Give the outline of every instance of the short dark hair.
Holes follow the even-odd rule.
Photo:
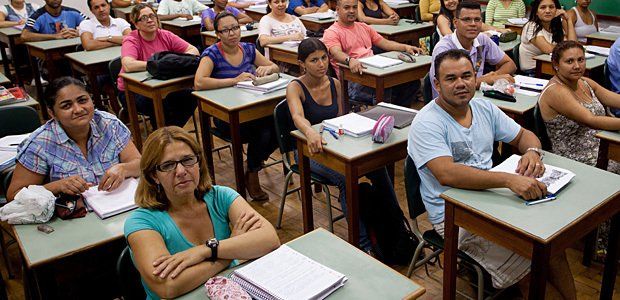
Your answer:
[[[435,56],[437,57],[434,60],[435,79],[439,80],[439,71],[440,67],[444,60],[450,59],[451,60],[459,60],[463,58],[465,58],[471,65],[473,70],[474,67],[469,55],[469,53],[464,50],[458,49],[452,49]]]
[[[298,60],[304,62],[307,57],[311,54],[316,51],[323,51],[328,52],[326,47],[324,43],[320,40],[317,38],[308,38],[306,39],[305,39],[299,44],[298,49]]]
[[[145,8],[150,8],[157,17],[157,15],[155,11],[152,6],[148,3],[137,3],[132,9],[130,14],[130,18],[134,24],[134,25],[138,23],[140,15],[140,11]]]
[[[89,10],[92,9],[92,1],[94,0],[87,0],[87,3]],[[105,0],[106,3],[109,3],[107,2],[109,1]]]
[[[551,57],[551,58],[553,65],[555,65],[559,64],[560,59],[562,55],[565,51],[570,49],[577,48],[581,50],[585,53],[585,50],[583,46],[578,42],[570,40],[566,40],[559,43],[555,46],[552,52]]]
[[[68,76],[64,76],[56,79],[51,82],[47,88],[45,94],[45,103],[47,107],[52,111],[55,103],[58,93],[61,89],[70,85],[74,85],[80,88],[81,90],[86,91],[86,87],[83,82],[73,77]]]
[[[218,32],[218,25],[221,19],[225,18],[226,17],[231,17],[238,21],[237,17],[236,17],[231,13],[225,10],[221,12],[215,17],[213,24],[215,33],[216,32]]]
[[[464,0],[466,1],[461,1],[457,6],[455,13],[455,16],[458,18],[462,9],[466,9],[477,10],[481,11],[481,6],[479,2],[469,1],[471,0]]]

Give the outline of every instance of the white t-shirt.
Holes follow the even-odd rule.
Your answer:
[[[266,15],[261,18],[259,25],[259,36],[264,35],[276,37],[293,34],[301,32],[305,38],[306,34],[306,29],[303,24],[297,16],[293,16],[294,20],[292,22],[286,23],[280,22],[268,15]]]
[[[171,0],[162,0],[159,4],[157,12],[158,15],[183,14],[195,15],[200,13],[207,8],[207,7],[196,0],[183,0],[179,1]]]
[[[24,2],[24,7],[20,10],[16,9],[16,8],[11,6],[16,13],[24,20],[28,19],[26,4]],[[0,12],[2,12],[6,18],[7,15],[8,17],[8,11],[5,5],[0,5]],[[34,3],[29,3],[31,4],[34,11],[35,11],[41,7],[39,5]]]
[[[78,28],[80,36],[85,32],[90,32],[93,36],[94,40],[101,37],[116,36],[122,36],[124,31],[131,28],[129,23],[125,20],[120,18],[114,18],[110,17],[110,26],[108,27],[103,26],[96,18],[88,19],[81,22]]]
[[[536,61],[532,58],[545,53],[533,44],[531,42],[535,37],[541,36],[551,44],[556,45],[552,40],[553,34],[543,28],[534,36],[534,31],[536,27],[536,24],[532,22],[529,22],[524,25],[522,32],[521,39],[521,43],[519,48],[520,64],[521,70],[524,71],[531,70],[536,68]]]

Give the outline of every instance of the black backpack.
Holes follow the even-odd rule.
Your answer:
[[[178,77],[195,74],[200,61],[200,57],[196,55],[181,53],[177,53],[169,51],[162,51],[154,54],[147,60],[147,71],[154,79],[165,80]]]
[[[359,186],[360,207],[361,217],[365,225],[374,250],[381,261],[387,264],[405,265],[409,264],[418,243],[403,212],[395,199],[385,199],[385,195],[380,195],[372,185],[368,183],[361,183]]]

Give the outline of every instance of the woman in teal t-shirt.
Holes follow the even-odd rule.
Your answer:
[[[133,255],[134,263],[140,272],[148,299],[173,298],[193,290],[230,265],[236,259],[253,259],[264,255],[279,247],[279,239],[272,225],[252,208],[237,192],[227,187],[213,186],[199,146],[188,133],[178,127],[164,127],[153,132],[145,142],[140,166],[142,173],[135,200],[139,208],[126,220],[124,230]]]

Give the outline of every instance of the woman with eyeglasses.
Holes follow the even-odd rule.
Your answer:
[[[458,18],[456,14],[457,7],[461,0],[441,0],[441,7],[438,16],[436,20],[436,30],[441,38],[446,35],[453,33],[455,29],[454,18]],[[503,33],[511,30],[501,28],[497,28],[486,23],[482,23],[482,31],[494,30]],[[462,0],[465,1],[473,1],[471,0]],[[481,22],[485,20],[480,20]]]
[[[83,83],[73,77],[61,77],[51,82],[46,91],[46,102],[48,113],[53,118],[34,131],[18,148],[16,164],[11,183],[7,191],[7,199],[12,200],[21,189],[30,185],[42,185],[56,196],[61,194],[78,195],[92,186],[98,186],[99,190],[113,191],[128,177],[138,177],[140,173],[139,166],[140,154],[131,139],[131,134],[127,127],[113,115],[94,108],[94,104]]]
[[[174,298],[195,289],[220,272],[237,264],[237,260],[247,260],[260,257],[279,247],[279,238],[271,223],[259,214],[233,189],[212,184],[201,147],[189,133],[178,127],[173,126],[157,129],[146,139],[143,150],[145,154],[140,161],[141,176],[134,201],[140,207],[130,214],[124,225],[124,233],[131,250],[134,264],[140,272],[147,299]]]
[[[576,40],[576,36],[574,24],[567,13],[562,9],[559,0],[534,0],[531,4],[532,9],[530,13],[529,21],[524,25],[521,37],[521,43],[519,48],[520,62],[520,70],[530,77],[535,75],[536,62],[533,57],[546,53],[550,54],[557,43],[566,40]]]
[[[138,72],[146,70],[147,61],[153,54],[163,51],[199,55],[197,48],[193,46],[170,31],[160,29],[158,16],[150,5],[141,3],[134,6],[131,12],[130,17],[136,28],[124,38],[121,48],[121,60],[122,66],[121,73],[128,72]],[[196,100],[191,95],[191,88],[181,91],[170,93],[163,101],[165,120],[167,125],[173,125],[183,127],[194,112],[196,105]],[[136,93],[135,98],[137,111],[150,117],[153,125],[155,121],[153,101]],[[125,88],[123,78],[119,76],[117,80],[117,84],[119,91],[119,100],[126,109]]]
[[[240,26],[237,19],[230,13],[225,11],[217,15],[214,21],[214,28],[220,41],[204,50],[195,78],[195,90],[204,90],[230,87],[241,81],[245,81],[279,72],[278,66],[270,61],[257,51],[254,44],[250,43],[240,42]],[[241,126],[242,139],[248,141],[247,158],[247,167],[245,173],[246,186],[251,199],[262,201],[269,199],[268,194],[261,189],[258,173],[262,168],[262,164],[277,147],[274,124],[272,116],[244,123]],[[224,132],[230,132],[229,124],[218,119],[214,119],[215,126]]]

